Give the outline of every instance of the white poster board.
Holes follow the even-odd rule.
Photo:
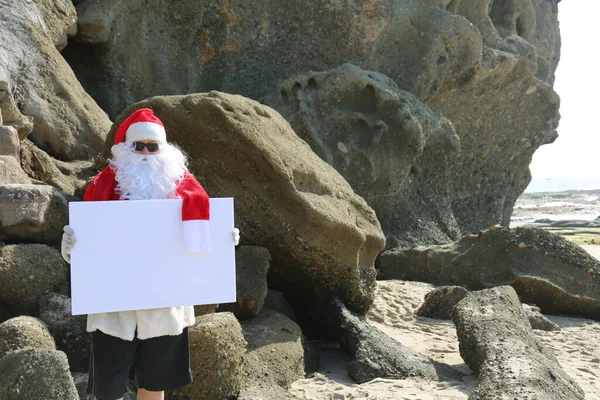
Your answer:
[[[185,252],[181,216],[182,200],[101,201],[69,203],[69,224],[75,232],[76,243],[71,255],[72,315],[181,306],[236,302],[235,252],[233,238],[233,198],[210,199],[210,224],[212,251],[206,255]]]

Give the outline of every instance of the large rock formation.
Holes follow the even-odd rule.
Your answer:
[[[214,90],[237,93],[258,99],[273,91],[279,81],[311,71],[327,71],[350,61],[361,68],[386,74],[403,90],[407,91],[452,122],[461,141],[462,150],[459,154],[431,153],[440,148],[436,145],[424,151],[424,158],[407,174],[406,163],[416,156],[410,148],[398,155],[406,177],[398,192],[427,218],[409,218],[409,227],[402,228],[400,240],[418,243],[425,238],[430,243],[454,238],[455,228],[466,234],[496,223],[508,224],[514,202],[530,180],[528,168],[533,153],[539,146],[555,140],[558,115],[558,98],[551,87],[559,54],[559,35],[555,0],[425,0],[344,2],[325,0],[286,3],[285,7],[272,0],[232,2],[211,0],[202,2],[157,0],[148,8],[142,0],[99,2],[88,0],[78,3],[79,26],[77,38],[81,43],[68,46],[65,55],[86,88],[111,116],[115,116],[130,103],[158,94],[176,94]],[[374,94],[368,88],[356,105],[364,115]],[[377,131],[374,120],[367,119],[366,140]],[[289,95],[294,101],[296,91],[310,93],[310,89],[299,82]],[[451,206],[452,214],[435,217],[435,212],[447,212]],[[430,218],[446,222],[438,227],[431,223]],[[321,109],[314,108],[306,111],[317,116]]]
[[[289,125],[277,112],[254,101],[238,96],[212,92],[208,94],[157,97],[136,104],[125,110],[115,123],[108,137],[103,154],[104,159],[108,156],[117,125],[134,110],[143,107],[151,107],[165,124],[169,140],[179,144],[190,156],[190,169],[212,197],[235,197],[236,224],[243,233],[242,242],[265,247],[269,250],[272,260],[269,272],[271,284],[282,289],[291,301],[295,298],[300,308],[316,310],[330,295],[338,295],[353,311],[366,312],[373,300],[375,277],[374,262],[377,255],[384,246],[384,237],[374,212],[361,197],[357,196],[340,174],[314,154],[308,145],[294,134]]]
[[[551,351],[545,348],[537,341],[514,289],[505,286],[492,289],[469,293],[454,308],[453,319],[456,325],[459,342],[460,354],[470,368],[477,373],[479,383],[475,391],[469,395],[469,400],[506,399],[539,399],[558,400],[585,399],[583,391],[564,371]]]
[[[416,247],[409,249],[394,249],[382,253],[377,262],[380,276],[390,279],[414,280],[436,284],[460,285],[472,290],[504,285],[510,285],[517,291],[523,302],[537,305],[544,313],[578,315],[600,320],[600,262],[578,246],[560,236],[541,229],[529,228],[498,228],[486,230],[479,235],[468,235],[457,243],[443,246]]]
[[[39,0],[35,2],[15,0],[5,0],[0,3],[0,13],[2,20],[0,27],[0,94],[0,106],[5,124],[15,126],[22,140],[28,133],[33,141],[56,157],[67,160],[78,158],[87,159],[96,155],[110,126],[110,122],[107,116],[83,89],[70,68],[56,48],[65,46],[67,34],[75,34],[75,11],[71,2],[64,0],[49,2]]]
[[[393,81],[384,75],[347,64],[339,68],[322,73],[312,72],[285,81],[278,86],[276,91],[263,99],[264,103],[278,110],[290,123],[295,132],[310,145],[314,152],[338,170],[375,211],[386,235],[394,235],[403,243],[443,243],[460,238],[460,230],[453,215],[449,175],[449,157],[460,149],[460,142],[450,121],[436,114],[412,95],[399,89]]]

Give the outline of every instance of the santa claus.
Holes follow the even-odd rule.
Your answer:
[[[99,400],[114,400],[123,398],[130,370],[134,368],[138,385],[138,400],[164,399],[164,390],[183,386],[192,382],[187,328],[195,323],[193,305],[158,309],[92,314],[88,315],[87,329],[92,335],[92,354],[88,393],[93,394]],[[151,109],[143,108],[132,113],[118,128],[108,166],[94,178],[84,196],[85,201],[172,199],[183,199],[182,214],[185,247],[188,252],[206,252],[211,251],[209,198],[200,184],[186,168],[186,156],[176,145],[167,143],[164,125]],[[70,262],[70,253],[75,244],[74,231],[67,225],[64,229],[61,252],[65,261]],[[234,228],[233,239],[235,246],[239,241],[239,231]]]

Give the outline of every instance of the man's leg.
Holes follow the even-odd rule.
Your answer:
[[[142,388],[138,389],[137,399],[140,400],[164,400],[164,391],[158,391],[160,392],[153,391],[149,391]]]
[[[164,390],[173,389],[187,385],[193,381],[190,368],[190,353],[187,327],[181,334],[176,336],[162,336],[143,340],[139,340],[140,345],[138,358],[135,365],[139,390],[138,400],[164,400]]]
[[[136,355],[136,344],[133,342],[114,337],[97,330],[91,334],[92,346],[92,358],[90,368],[90,375],[87,393],[92,395],[99,400],[122,400],[123,396],[126,391],[126,384],[131,366],[134,364]]]

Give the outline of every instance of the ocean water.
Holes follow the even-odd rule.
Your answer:
[[[575,177],[571,178],[536,178],[532,179],[529,185],[525,190],[525,193],[546,192],[557,192],[571,190],[589,190],[600,189],[600,177]]]

